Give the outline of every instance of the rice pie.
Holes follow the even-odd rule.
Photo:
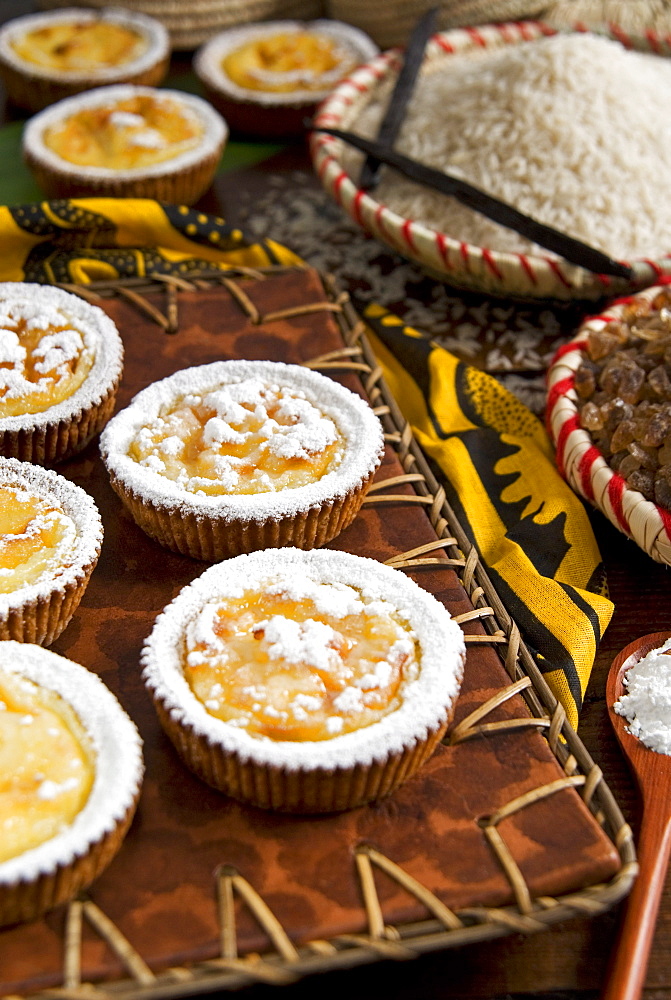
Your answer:
[[[75,295],[50,286],[18,282],[0,283],[0,454],[36,464],[54,464],[83,449],[102,428],[112,413],[123,368],[123,346],[115,324],[103,311]]]
[[[173,90],[120,84],[115,86],[99,87],[60,101],[30,119],[23,134],[23,156],[37,181],[49,197],[93,196],[150,198],[165,202],[191,205],[208,188],[215,174],[228,134],[227,124],[211,105],[197,96]]]
[[[78,607],[99,557],[103,534],[101,519],[94,501],[83,489],[51,470],[10,459],[0,458],[0,640],[15,640],[49,646],[63,630]]]
[[[0,28],[0,73],[9,97],[17,105],[33,113],[57,101],[98,86],[123,83],[151,86],[159,84],[167,71],[170,49],[168,32],[161,22],[138,12],[116,8],[94,9],[65,8],[13,18]]]
[[[194,70],[199,78],[211,103],[222,113],[233,130],[251,135],[283,137],[301,135],[305,132],[304,119],[311,116],[319,102],[351,71],[377,54],[378,48],[364,32],[344,22],[323,19],[310,22],[276,21],[236,26],[214,36],[199,49],[194,60]]]
[[[380,422],[364,399],[327,377],[300,366],[266,361],[224,361],[182,370],[144,389],[109,424],[101,438],[101,452],[113,486],[139,526],[154,539],[176,552],[211,561],[267,547],[290,546],[310,548],[326,544],[354,519],[382,456],[384,444]]]
[[[69,899],[88,886],[110,862],[118,850],[133,818],[143,776],[141,742],[136,728],[102,680],[82,666],[38,646],[6,641],[0,643],[0,741],[3,781],[0,791],[0,925],[29,920]]]
[[[211,567],[180,593],[158,618],[142,652],[143,675],[162,725],[188,767],[210,785],[244,802],[264,808],[301,813],[331,812],[352,808],[387,795],[409,778],[434,751],[452,716],[463,673],[465,646],[463,634],[444,606],[397,569],[343,551],[284,549],[250,553]]]

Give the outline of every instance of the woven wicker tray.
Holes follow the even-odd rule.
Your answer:
[[[574,915],[595,915],[622,898],[637,871],[631,833],[601,776],[538,672],[386,388],[349,300],[311,269],[274,269],[199,279],[125,283],[74,289],[99,303],[118,322],[127,350],[120,406],[147,383],[185,366],[230,357],[267,358],[311,365],[367,395],[383,421],[388,441],[387,456],[358,518],[332,545],[392,563],[443,600],[467,633],[468,655],[464,685],[450,737],[423,770],[388,800],[341,815],[311,818],[279,815],[247,808],[206,787],[185,769],[162,734],[140,679],[137,656],[157,612],[205,565],[160,549],[133,524],[110,488],[95,443],[60,470],[96,497],[105,525],[104,551],[79,611],[53,648],[99,673],[136,721],[144,737],[147,775],[137,816],[123,849],[86,896],[34,923],[0,931],[1,993],[20,996],[82,996],[87,983],[96,983],[96,997],[164,997],[262,982],[283,983],[309,973],[404,957],[512,933],[533,933]]]

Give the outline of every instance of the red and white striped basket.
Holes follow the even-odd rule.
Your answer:
[[[641,493],[629,487],[625,479],[611,468],[595,444],[589,432],[581,427],[575,385],[575,375],[583,359],[589,331],[602,329],[608,323],[619,318],[628,304],[639,299],[652,300],[661,288],[657,285],[631,297],[617,300],[602,313],[585,320],[572,340],[558,350],[548,370],[547,426],[554,443],[559,471],[576,491],[605,514],[615,527],[632,539],[656,561],[671,565],[671,512],[646,499]]]
[[[316,131],[311,133],[310,148],[314,167],[324,187],[359,226],[403,256],[417,263],[432,276],[456,286],[495,295],[525,299],[592,300],[624,294],[643,288],[671,271],[671,258],[629,260],[634,272],[631,281],[596,274],[549,255],[502,252],[464,242],[449,234],[437,231],[419,221],[403,218],[359,188],[343,167],[344,142]],[[357,132],[357,119],[382,82],[398,75],[402,63],[401,48],[392,48],[364,65],[339,85],[322,104],[315,119],[315,124]],[[458,53],[480,52],[484,49],[521,44],[555,33],[557,29],[540,20],[489,24],[437,33],[427,47],[425,57],[427,70]],[[635,40],[637,48],[663,55],[671,51],[671,40],[650,31]],[[626,45],[634,42],[615,24],[602,31]]]

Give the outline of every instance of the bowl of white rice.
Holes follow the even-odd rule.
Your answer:
[[[310,140],[313,165],[325,189],[364,230],[441,280],[458,287],[522,299],[595,300],[644,288],[671,271],[671,60],[663,54],[671,49],[653,34],[629,39],[614,24],[599,34],[557,29],[532,21],[486,25],[436,34],[431,41],[394,149],[406,156],[462,179],[517,208],[521,212],[632,266],[631,279],[602,276],[569,262],[447,196],[406,179],[390,167],[384,167],[377,187],[368,194],[357,186],[364,157],[348,143],[319,131],[321,125],[351,132],[374,139],[402,64],[402,50],[390,49],[357,70],[321,104]]]

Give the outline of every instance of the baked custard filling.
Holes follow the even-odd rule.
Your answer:
[[[63,160],[78,166],[126,170],[152,166],[180,156],[198,146],[204,135],[204,127],[193,112],[170,98],[158,97],[148,94],[137,94],[100,105],[84,106],[57,123],[45,129],[43,137],[44,145]]]
[[[334,421],[300,391],[266,383],[256,378],[248,378],[201,394],[189,393],[162,408],[156,418],[149,418],[130,443],[127,454],[138,464],[176,482],[188,492],[212,496],[261,494],[296,488],[316,482],[339,465],[344,453],[344,440]]]
[[[0,672],[0,863],[24,852],[52,838],[72,823],[87,801],[95,778],[92,752],[84,729],[70,706],[56,694],[26,679]]]
[[[84,333],[57,304],[41,302],[33,304],[27,299],[17,302],[0,300],[0,418],[17,416],[42,412],[71,396],[83,383],[94,363],[94,352]]]
[[[37,583],[43,578],[52,577],[68,564],[77,541],[77,530],[73,520],[56,502],[43,499],[20,487],[2,485],[0,489],[0,594],[12,593],[23,587]]]
[[[27,31],[20,37],[11,42],[11,47],[20,59],[44,69],[66,72],[78,72],[95,71],[101,68],[122,66],[143,54],[147,47],[147,42],[138,32],[126,26],[106,20],[83,21],[77,20],[64,20]]]
[[[289,93],[295,90],[322,90],[331,77],[334,83],[353,66],[355,61],[333,38],[313,32],[300,31],[296,32],[281,32],[263,37],[254,38],[227,54],[222,61],[222,68],[226,76],[239,86],[245,89],[278,93]]]
[[[413,631],[388,600],[367,598],[356,588],[340,583],[320,583],[294,574],[260,588],[244,590],[206,603],[185,629],[183,671],[190,688],[210,714],[257,737],[281,741],[321,741],[370,726],[401,706],[404,686],[419,675],[418,645]]]

